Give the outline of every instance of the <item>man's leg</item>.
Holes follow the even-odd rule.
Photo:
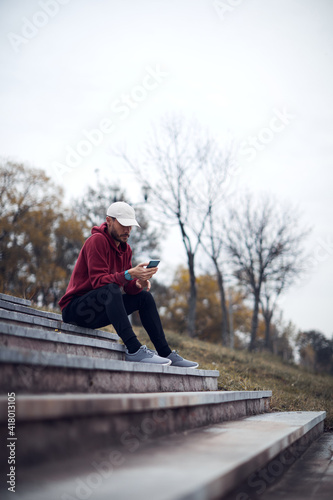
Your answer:
[[[136,295],[124,295],[123,299],[126,311],[129,315],[136,310],[138,310],[142,324],[147,332],[157,351],[159,356],[171,360],[173,366],[185,368],[198,368],[198,363],[183,358],[175,351],[171,351],[166,339],[165,336],[154,298],[149,292],[143,291]]]
[[[63,321],[90,328],[98,328],[112,324],[126,346],[128,352],[125,359],[129,361],[136,361],[157,364],[166,364],[171,363],[175,366],[196,368],[199,364],[182,359],[176,352],[171,350],[167,343],[160,319],[154,299],[149,292],[143,291],[136,295],[122,295],[119,286],[114,284],[110,284],[73,299],[63,312]],[[156,349],[159,355],[155,355],[139,342],[128,319],[128,315],[137,310],[139,311],[141,321]],[[169,358],[167,363],[165,358]]]
[[[127,294],[123,295],[123,301],[127,314],[130,314],[137,310],[139,311],[140,318],[143,326],[147,332],[160,357],[167,357],[172,352],[167,342],[155,301],[150,292],[143,291],[135,295],[129,295]]]
[[[115,284],[109,284],[89,292],[83,296],[74,298],[63,312],[63,318],[65,322],[72,323],[81,326],[94,329],[112,324],[130,353],[136,352],[141,346],[141,345],[134,332],[128,318],[128,314],[125,309],[122,295],[119,286]]]

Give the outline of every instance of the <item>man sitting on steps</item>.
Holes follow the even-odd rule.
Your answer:
[[[196,368],[198,363],[186,360],[170,348],[166,339],[154,299],[150,292],[150,278],[157,272],[157,268],[147,268],[147,263],[141,263],[133,268],[131,263],[132,251],[127,242],[133,225],[140,227],[135,218],[135,210],[125,202],[115,202],[107,210],[106,221],[101,226],[92,228],[92,234],[83,245],[76,263],[65,294],[59,301],[62,312],[63,321],[85,327],[95,329],[112,324],[126,347],[125,361],[141,362],[189,368]],[[140,343],[132,328],[128,316],[135,311],[139,311],[141,322],[156,349],[157,354]],[[122,287],[125,293],[121,292]]]

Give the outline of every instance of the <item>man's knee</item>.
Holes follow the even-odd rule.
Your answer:
[[[155,301],[153,296],[150,292],[143,290],[140,294],[142,301],[143,304],[146,305],[155,305]]]
[[[98,289],[94,295],[94,308],[98,311],[108,310],[112,308],[118,307],[122,300],[122,296],[121,291],[119,286],[114,283],[110,283]]]

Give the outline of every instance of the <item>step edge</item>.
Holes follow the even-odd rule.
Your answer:
[[[322,419],[319,414],[312,419],[309,414],[310,420],[296,427],[289,430],[282,436],[275,439],[275,442],[256,450],[249,456],[241,460],[222,471],[218,476],[212,477],[204,482],[200,488],[188,492],[177,496],[177,500],[193,500],[198,498],[203,499],[215,498],[217,487],[218,482],[220,486],[218,493],[218,498],[224,498],[225,495],[229,494],[241,483],[251,476],[257,470],[261,469],[296,443],[307,435],[311,430],[320,425]],[[231,423],[236,425],[240,422],[252,420],[257,416],[252,417],[247,417]],[[325,412],[314,412],[301,412],[304,413],[327,413]],[[167,500],[176,500],[176,498],[171,498]],[[257,415],[259,419],[261,415]],[[321,421],[317,421],[319,417]]]
[[[308,411],[293,411],[277,412],[273,412],[262,415],[255,415],[247,418],[250,421],[269,421],[273,422],[275,421],[281,423],[287,423],[290,427],[292,424],[290,417],[299,415],[306,414],[310,416],[310,414],[314,414],[314,418],[309,425],[312,425],[312,427],[308,427],[307,432],[311,430],[312,428],[325,420],[327,413],[325,410],[310,410]],[[295,423],[294,425],[296,426],[299,424]]]
[[[6,294],[0,293],[0,299],[6,302],[8,302],[22,305],[31,306],[31,302],[30,300],[19,297]]]
[[[0,363],[7,364],[20,364],[49,367],[48,366],[70,369],[98,370],[131,372],[138,372],[163,374],[184,375],[203,377],[212,377],[217,378],[220,373],[216,370],[207,370],[182,368],[167,366],[148,365],[147,363],[139,363],[116,360],[109,360],[105,358],[101,358],[58,353],[40,351],[32,352],[30,350],[5,348],[0,351]]]
[[[73,332],[85,336],[91,336],[102,337],[118,341],[121,339],[116,333],[108,332],[103,330],[95,329],[95,330],[82,327],[74,325],[61,321],[49,319],[38,316],[31,315],[24,313],[20,313],[16,311],[12,312],[4,309],[0,309],[0,319],[6,319],[12,321],[12,325],[16,322],[22,321],[23,323],[27,323],[32,326],[30,327],[39,326],[49,327],[48,328],[61,330]],[[10,314],[15,314],[17,317],[12,318]],[[52,324],[47,324],[49,322]]]
[[[81,345],[104,348],[107,350],[115,350],[125,352],[125,346],[109,339],[96,339],[91,337],[85,336],[45,330],[31,327],[0,322],[0,335],[12,336],[31,339],[44,340],[48,342],[57,342],[66,344]]]
[[[0,308],[1,308],[7,311],[22,313],[23,314],[27,314],[31,316],[37,316],[53,320],[58,320],[62,321],[62,316],[60,313],[56,313],[51,311],[46,311],[33,307],[30,305],[7,301],[0,298]]]
[[[185,407],[213,405],[251,400],[258,400],[272,397],[272,391],[205,391],[197,393],[191,392],[178,393],[168,392],[164,393],[110,394],[66,394],[20,395],[16,396],[16,420],[23,421],[64,418],[82,416],[90,416],[106,414],[129,413],[135,413],[152,410]],[[0,421],[6,421],[7,396],[0,396]]]

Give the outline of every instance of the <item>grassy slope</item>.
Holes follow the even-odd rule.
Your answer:
[[[319,375],[310,373],[295,365],[284,363],[279,358],[267,353],[255,353],[251,354],[246,351],[234,351],[220,346],[172,333],[167,331],[168,341],[172,349],[178,350],[182,356],[199,362],[202,369],[215,369],[220,371],[219,390],[272,390],[271,411],[319,411],[323,410],[327,412],[326,425],[326,430],[333,430],[333,377],[326,375]],[[141,329],[137,329],[137,333],[141,342],[151,347],[147,339],[147,334]]]

